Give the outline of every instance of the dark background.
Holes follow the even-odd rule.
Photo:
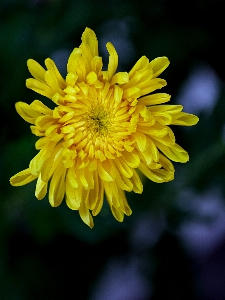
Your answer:
[[[225,299],[225,130],[224,124],[225,98],[224,26],[225,2],[221,0],[172,1],[166,0],[113,1],[31,0],[2,0],[0,6],[0,108],[1,116],[0,159],[0,299],[8,300],[53,300],[63,299],[122,300],[172,299],[220,300]],[[176,164],[175,181],[168,183],[158,184],[145,180],[143,195],[128,193],[127,198],[134,213],[122,223],[118,223],[113,217],[106,203],[99,215],[94,219],[95,225],[91,231],[80,219],[77,212],[69,210],[64,204],[54,209],[50,207],[47,197],[41,201],[36,200],[34,194],[35,183],[16,188],[9,185],[9,178],[19,171],[25,169],[36,152],[33,145],[36,139],[30,132],[29,125],[15,112],[15,102],[22,101],[29,103],[36,99],[51,102],[25,88],[25,79],[30,77],[26,64],[27,59],[32,58],[43,64],[45,58],[52,57],[64,76],[66,61],[73,48],[80,45],[81,36],[86,26],[92,28],[98,36],[100,52],[107,66],[107,52],[104,45],[110,40],[119,52],[119,70],[128,71],[141,56],[145,55],[151,60],[159,56],[167,56],[172,64],[161,76],[169,83],[162,91],[172,94],[171,104],[184,104],[184,111],[197,114],[201,120],[196,126],[189,128],[173,127],[178,143],[190,153],[190,161],[186,164]]]

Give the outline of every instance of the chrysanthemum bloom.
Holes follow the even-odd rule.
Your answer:
[[[126,200],[125,191],[138,193],[142,193],[143,185],[137,173],[136,168],[152,181],[159,183],[171,181],[174,177],[174,167],[170,160],[183,163],[188,162],[188,153],[175,142],[174,133],[168,125],[179,125],[190,126],[196,124],[199,119],[195,116],[182,111],[182,105],[160,105],[170,100],[170,95],[164,93],[150,94],[155,90],[160,89],[166,85],[166,81],[157,77],[162,73],[169,64],[169,60],[165,57],[159,57],[150,62],[146,56],[140,58],[129,73],[125,72],[116,73],[118,62],[118,56],[114,47],[110,42],[106,45],[109,55],[108,71],[102,71],[102,60],[98,52],[98,43],[95,33],[87,27],[82,36],[82,42],[79,48],[73,50],[68,60],[66,79],[62,77],[53,61],[49,58],[45,60],[46,70],[34,60],[28,59],[28,69],[33,77],[26,81],[27,87],[42,95],[46,96],[54,102],[56,106],[53,110],[44,105],[41,101],[35,100],[29,105],[23,102],[16,103],[16,110],[24,120],[32,124],[31,129],[32,133],[40,137],[35,146],[39,152],[30,162],[29,167],[13,176],[10,181],[13,186],[21,186],[37,179],[35,195],[39,200],[45,197],[49,185],[49,201],[52,207],[56,207],[60,205],[64,197],[69,209],[78,210],[81,218],[88,226],[93,227],[92,215],[96,216],[101,210],[103,204],[104,194],[114,216],[118,221],[122,222],[125,214],[129,216],[132,212]]]

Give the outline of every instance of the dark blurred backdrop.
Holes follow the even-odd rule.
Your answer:
[[[220,300],[225,299],[225,130],[224,114],[225,110],[224,63],[225,46],[224,39],[225,0],[176,1],[172,0],[101,0],[97,1],[89,0],[0,0],[0,110],[1,114],[0,159],[0,300],[59,300],[63,299],[116,300],[172,299]],[[36,200],[34,194],[35,183],[16,188],[9,185],[9,178],[20,170],[25,169],[36,152],[34,148],[35,137],[30,133],[29,125],[15,112],[15,103],[20,100],[29,103],[36,99],[51,102],[25,88],[25,79],[30,77],[26,64],[27,59],[32,58],[43,64],[45,58],[52,57],[64,76],[66,63],[72,48],[80,46],[80,38],[86,26],[92,28],[98,36],[100,53],[107,65],[107,52],[104,45],[110,40],[119,52],[119,70],[128,71],[143,54],[151,60],[159,56],[167,56],[172,64],[161,76],[169,83],[162,91],[172,94],[171,104],[184,104],[184,111],[196,114],[201,118],[199,124],[190,128],[173,127],[178,143],[190,153],[190,163],[176,165],[175,181],[158,185],[146,180],[142,196],[131,193],[126,196],[134,213],[122,223],[115,221],[106,204],[95,220],[95,227],[91,230],[83,223],[76,212],[69,210],[64,204],[54,209],[50,207],[47,197],[41,201]]]

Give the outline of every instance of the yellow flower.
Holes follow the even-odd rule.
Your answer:
[[[106,45],[109,55],[108,71],[102,71],[102,60],[98,52],[98,41],[94,32],[87,27],[82,36],[82,42],[79,48],[73,50],[68,60],[66,79],[62,77],[53,61],[49,58],[45,59],[46,70],[34,60],[28,59],[28,68],[33,78],[27,79],[26,86],[34,91],[51,99],[55,104],[55,109],[50,109],[39,100],[35,100],[29,105],[23,102],[16,103],[16,110],[24,120],[32,124],[31,129],[32,133],[41,138],[34,144],[39,152],[30,162],[29,167],[13,176],[10,181],[13,186],[21,186],[37,179],[35,195],[39,200],[45,197],[49,185],[49,201],[52,207],[56,207],[60,205],[64,197],[68,207],[73,210],[78,210],[81,218],[88,226],[93,227],[92,215],[96,216],[101,210],[103,204],[104,194],[114,216],[118,221],[122,222],[125,214],[129,216],[132,212],[126,200],[125,191],[138,193],[142,193],[143,185],[136,171],[136,168],[152,181],[159,183],[171,181],[174,177],[174,167],[170,160],[183,163],[188,161],[188,153],[176,143],[174,133],[168,125],[181,125],[190,126],[196,124],[199,119],[195,116],[182,111],[182,105],[158,105],[170,101],[170,95],[165,93],[149,94],[166,85],[166,81],[157,77],[169,66],[169,60],[165,57],[159,57],[150,62],[146,56],[140,58],[129,73],[125,72],[116,73],[118,62],[118,56],[114,47],[110,42]]]

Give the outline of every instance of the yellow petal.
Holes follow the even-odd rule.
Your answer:
[[[147,166],[148,164],[148,166],[152,164],[153,162],[153,157],[150,147],[146,148],[144,151],[140,151],[139,154],[139,155],[142,161],[146,163]]]
[[[132,97],[133,98],[137,98],[141,96],[142,94],[142,92],[140,88],[134,86],[134,87],[129,88],[124,90],[123,97],[124,99]]]
[[[102,59],[101,57],[97,56],[95,56],[92,60],[92,69],[98,76],[98,78],[101,74],[102,66],[103,66]]]
[[[93,190],[90,190],[89,197],[89,203],[90,209],[93,209],[92,213],[94,217],[95,216],[101,211],[103,205],[104,195],[104,188],[102,182],[97,173],[98,172],[94,172],[94,178],[95,186]]]
[[[64,164],[60,164],[54,173],[51,180],[49,191],[49,201],[52,207],[56,207],[60,205],[64,197],[65,191],[65,180],[66,170],[63,165]]]
[[[77,84],[85,96],[89,95],[88,94],[88,86],[83,82],[81,82]]]
[[[86,82],[91,85],[92,84],[93,84],[98,80],[97,75],[94,71],[91,71],[86,77]]]
[[[57,66],[55,65],[54,61],[49,58],[48,57],[45,61],[45,64],[47,68],[50,72],[50,73],[54,74],[53,76],[55,77],[58,84],[61,89],[64,89],[66,87],[66,83],[64,79],[61,75],[59,71],[58,70]]]
[[[79,61],[79,63],[76,69],[76,71],[75,71],[78,76],[80,82],[85,85],[85,80],[86,76],[91,70],[90,66],[91,66],[90,62],[86,60],[85,56],[83,56],[83,52],[81,48],[80,51],[81,49],[81,55]]]
[[[118,170],[121,174],[121,175],[126,177],[128,178],[132,177],[133,173],[132,169],[127,165],[123,159],[119,159],[119,158],[115,160],[115,165],[116,165]]]
[[[94,32],[94,31],[89,28],[86,28],[82,35],[82,43],[87,44],[91,52],[92,56],[93,57],[98,56],[98,41],[96,36]]]
[[[136,168],[138,167],[140,163],[140,159],[136,154],[129,152],[125,151],[122,156],[123,156],[124,159],[127,165],[132,168]]]
[[[41,179],[41,175],[39,175],[36,185],[35,195],[38,200],[40,200],[44,198],[47,192],[47,182],[45,182]]]
[[[10,178],[10,182],[12,186],[22,186],[28,183],[29,183],[37,178],[37,176],[35,176],[30,172],[29,168],[27,169],[26,169],[16,174]]]
[[[117,221],[122,222],[123,222],[124,218],[124,214],[122,210],[120,209],[122,208],[118,208],[112,205],[111,208],[110,206],[113,215]]]
[[[81,58],[81,50],[79,48],[75,48],[70,55],[68,60],[67,67],[67,72],[70,73],[70,72],[75,74],[77,73],[77,69],[79,62],[80,56]]]
[[[149,62],[149,60],[146,56],[142,56],[136,63],[129,73],[129,77],[132,78],[137,71],[142,70],[142,71],[148,68]]]
[[[170,130],[168,126],[163,126],[160,124],[156,123],[156,124],[148,129],[148,134],[152,137],[150,138],[155,138],[155,137],[159,138],[163,138],[168,135],[169,131]],[[168,142],[171,143],[171,141]]]
[[[18,102],[15,104],[16,110],[21,117],[26,121],[29,123],[34,124],[36,120],[41,114],[36,111],[30,107],[31,106],[26,103],[22,102]]]
[[[50,141],[49,137],[43,136],[45,137],[40,138],[35,144],[35,148],[38,150],[42,149],[43,147],[47,147],[46,146]]]
[[[147,87],[151,81],[152,80],[153,72],[152,70],[147,70],[143,69],[145,70],[136,71],[134,75],[130,79],[129,83],[125,84],[124,87],[125,89],[130,87],[135,86],[141,89],[143,89]]]
[[[94,187],[94,185],[93,174],[85,169],[80,169],[78,175],[76,176],[78,176],[80,181],[84,188],[84,189],[88,190],[86,189],[93,189]]]
[[[156,77],[160,75],[168,66],[170,62],[169,61],[167,57],[159,57],[153,60],[149,63],[149,68],[150,66],[153,70],[153,76]]]
[[[60,88],[59,83],[56,76],[55,75],[54,71],[48,70],[47,72],[46,70],[45,76],[45,80],[48,85],[54,92],[60,94],[58,95],[64,96],[65,94],[65,92]],[[65,86],[64,87],[65,89]]]
[[[141,162],[139,168],[140,171],[148,178],[154,182],[159,183],[160,183],[164,182],[164,178],[158,174],[157,175],[154,171],[153,173],[154,170],[149,169],[145,164]]]
[[[186,163],[189,159],[188,153],[180,146],[179,145],[175,143],[174,145],[168,146],[164,145],[157,140],[156,142],[155,140],[156,145],[159,149],[161,151],[170,159],[176,162]]]
[[[120,189],[118,185],[117,185],[115,181],[113,182],[109,182],[103,181],[104,189],[107,200],[110,206],[113,205],[116,207],[119,207],[120,205],[119,191]]]
[[[71,96],[75,97],[77,93],[76,89],[71,86],[67,86],[63,91],[68,95],[65,96],[69,95],[71,98]],[[68,74],[72,74],[74,73],[70,73]],[[75,78],[75,75],[74,76]],[[56,102],[57,104],[57,101]]]
[[[67,86],[73,87],[75,84],[78,78],[79,77],[75,74],[71,72],[67,74],[66,79]],[[64,90],[65,92],[65,89]]]
[[[77,180],[75,167],[74,166],[70,168],[69,167],[67,174],[67,179],[69,183],[74,189],[78,188],[78,184]]]
[[[123,89],[121,88],[117,85],[114,87],[114,99],[116,103],[122,102],[121,101],[123,94]]]
[[[176,125],[187,126],[191,126],[197,124],[199,120],[200,119],[196,116],[195,115],[183,112],[181,112],[173,116],[173,119],[171,123],[171,124]]]
[[[91,172],[97,169],[97,166],[98,164],[96,159],[93,159],[90,164],[88,170],[89,168],[90,173]]]
[[[106,47],[109,53],[109,57],[108,70],[108,81],[110,82],[112,78],[116,71],[118,64],[118,55],[113,45],[109,42],[106,45]]]
[[[150,106],[149,109],[151,112],[155,112],[160,113],[165,112],[171,114],[171,115],[176,114],[182,111],[183,107],[182,105],[170,105],[166,104],[164,105],[158,105]]]
[[[40,101],[38,100],[34,100],[30,105],[31,108],[37,112],[43,114],[51,115],[52,117],[52,110],[45,105]]]
[[[158,161],[159,157],[159,152],[156,146],[152,140],[152,139],[148,137],[147,139],[148,143],[148,148],[151,153],[152,159],[156,162]]]
[[[92,216],[91,215],[89,210],[85,204],[85,202],[83,201],[81,201],[81,206],[80,204],[79,212],[80,216],[84,223],[88,225],[91,228],[93,228],[94,225]]]
[[[51,177],[54,172],[58,166],[62,159],[60,155],[60,154],[62,151],[62,145],[59,143],[52,152],[51,155],[44,163],[41,170],[41,179],[45,182],[47,182]]]
[[[103,164],[101,163],[99,163],[97,164],[99,177],[104,181],[109,182],[113,181],[113,179],[111,175],[110,176],[111,171],[108,167],[107,165],[106,168],[107,169],[103,168]]]
[[[78,210],[80,206],[81,200],[82,202],[82,198],[81,196],[82,192],[81,187],[77,189],[75,189],[72,185],[71,187],[69,176],[70,174],[67,173],[66,182],[66,203],[69,208],[73,210]]]
[[[140,179],[140,178],[135,170],[133,170],[133,175],[130,179],[130,180],[133,185],[133,190],[136,194],[137,193],[141,194],[143,191],[143,185]]]
[[[156,170],[152,170],[152,173],[156,176],[160,178],[161,178],[161,182],[168,182],[173,180],[174,178],[174,172],[173,172],[166,170],[162,169],[158,169]]]
[[[137,109],[138,109],[140,114],[143,118],[145,122],[149,121],[150,119],[151,121],[152,115],[149,109],[144,105],[137,105]]]
[[[54,119],[50,116],[46,115],[43,115],[39,116],[36,120],[35,125],[36,125],[38,129],[43,130],[49,129],[48,128],[49,126],[52,125],[53,121],[54,123]]]
[[[34,78],[43,82],[45,82],[45,74],[46,70],[38,63],[34,60],[33,59],[29,59],[27,62],[27,64],[29,71]]]
[[[163,93],[156,93],[156,94],[145,96],[138,99],[138,103],[146,105],[146,106],[159,104],[164,103],[170,101],[171,96],[169,94]]]
[[[26,80],[26,87],[33,90],[34,91],[38,93],[51,99],[55,93],[48,85],[37,80],[33,78],[30,78]]]
[[[165,169],[169,171],[172,171],[174,174],[175,170],[174,167],[170,160],[165,157],[164,155],[160,154],[159,155],[159,162],[163,167]]]
[[[128,204],[125,193],[123,190],[121,190],[119,191],[121,202],[121,207],[125,215],[126,214],[128,216],[130,216],[132,213],[132,211],[129,205]]]
[[[155,78],[150,81],[149,86],[141,90],[141,94],[142,96],[150,93],[156,90],[156,89],[160,89],[165,86],[166,86],[167,82],[164,80],[159,78]]]
[[[145,150],[147,146],[147,140],[146,135],[142,133],[137,131],[138,132],[133,133],[132,136],[134,139],[138,147],[141,152]]]
[[[88,45],[84,43],[82,43],[79,48],[80,48],[82,53],[81,60],[80,59],[81,63],[79,66],[78,70],[83,72],[85,69],[85,74],[87,74],[91,72],[92,70],[92,54],[90,49]],[[79,74],[78,75],[79,77]]]
[[[163,125],[170,125],[172,122],[172,116],[168,114],[155,114],[157,115],[151,114],[154,115],[155,121]]]
[[[29,167],[30,171],[34,176],[39,175],[40,171],[41,171],[42,167],[47,159],[50,157],[53,150],[55,146],[55,142],[51,142],[51,143],[45,145],[45,147],[41,149],[37,155],[30,161]]]
[[[117,84],[124,84],[129,82],[129,74],[126,72],[119,72],[114,75],[113,76],[111,82],[112,85]]]
[[[93,210],[95,207],[98,201],[99,193],[99,182],[98,184],[99,179],[98,174],[97,176],[96,172],[93,172],[92,177],[94,185],[92,189],[89,190],[89,194],[87,198],[85,203],[88,208],[88,209]]]
[[[44,136],[44,132],[41,130],[40,130],[35,126],[30,126],[31,130],[31,132],[35,135],[39,137]]]
[[[133,187],[133,185],[131,181],[127,177],[122,175],[122,177],[120,173],[116,168],[116,179],[115,177],[116,183],[120,189],[124,190],[129,192],[132,191]],[[117,195],[114,196],[118,197]]]
[[[103,205],[104,195],[104,190],[103,185],[100,190],[100,192],[97,203],[93,211],[92,210],[92,215],[95,216],[97,216],[101,210]],[[91,198],[91,195],[90,196]]]

